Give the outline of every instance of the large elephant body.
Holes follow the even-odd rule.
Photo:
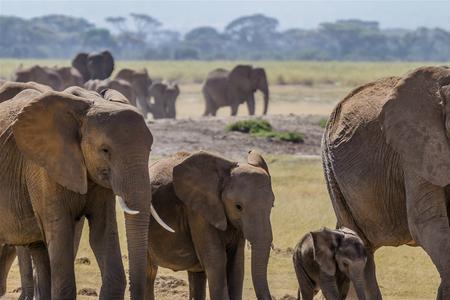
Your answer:
[[[12,77],[12,80],[18,82],[31,82],[31,81],[50,86],[53,90],[58,91],[62,91],[64,88],[64,83],[62,78],[58,72],[54,69],[48,67],[44,67],[37,65],[27,68],[23,68],[21,67],[15,71]]]
[[[442,278],[438,299],[450,299],[450,231],[448,215],[448,205],[450,198],[447,187],[450,182],[450,146],[448,138],[450,131],[450,69],[443,67],[424,67],[416,70],[403,77],[389,77],[360,87],[351,92],[334,110],[327,125],[323,140],[323,160],[326,180],[337,219],[338,225],[348,227],[356,231],[360,237],[364,239],[369,252],[369,257],[366,267],[367,282],[374,282],[371,287],[371,299],[381,298],[375,276],[375,268],[372,252],[383,246],[397,246],[405,244],[418,244],[430,255]]]
[[[190,299],[205,299],[206,277],[209,285],[210,299],[242,299],[245,238],[249,241],[252,247],[252,277],[257,298],[261,300],[271,299],[267,279],[267,268],[272,238],[270,214],[274,199],[267,165],[260,155],[255,152],[250,153],[247,164],[240,164],[206,152],[189,153],[183,152],[157,162],[150,166],[153,204],[163,218],[176,232],[171,234],[160,229],[153,218],[150,222],[149,241],[149,262],[148,270],[149,278],[147,299],[154,299],[153,286],[158,265],[178,271],[187,270],[189,274]]]
[[[126,231],[130,263],[130,290],[132,299],[143,299],[146,279],[145,268],[150,210],[151,192],[149,186],[148,160],[152,141],[152,136],[141,114],[127,102],[121,94],[113,90],[104,91],[102,95],[79,88],[72,88],[63,92],[41,91],[36,86],[24,84],[22,91],[18,90],[15,83],[7,83],[2,86],[5,95],[8,85],[18,93],[14,98],[0,103],[0,213],[0,244],[28,246],[36,266],[38,282],[47,286],[40,286],[41,299],[76,299],[74,267],[74,243],[77,222],[85,215],[89,223],[89,238],[91,247],[98,261],[102,276],[101,299],[124,299],[125,279],[118,238],[115,208],[115,195],[119,196],[120,203],[125,212]]]
[[[150,86],[152,85],[152,81],[148,74],[147,70],[145,68],[140,70],[135,70],[124,68],[119,71],[115,76],[115,80],[123,80],[128,82],[131,86],[135,95],[136,99],[136,105],[146,119],[148,113],[150,109],[148,104],[150,99]]]
[[[249,65],[238,65],[230,71],[223,69],[217,69],[210,72],[205,81],[202,90],[205,101],[205,107],[204,116],[210,115],[215,116],[218,108],[228,106],[231,108],[231,115],[236,115],[240,104],[246,102],[250,116],[255,114],[255,103],[254,94],[258,89],[264,94],[264,103],[263,114],[267,114],[269,99],[269,93],[268,82],[265,70],[262,68],[254,68]]]
[[[177,84],[173,84],[167,83],[160,82],[152,84],[149,90],[149,95],[153,100],[151,103],[149,100],[149,110],[152,114],[154,119],[169,118],[176,118],[176,101],[178,96],[180,92],[179,88]]]
[[[112,55],[109,51],[105,50],[100,52],[90,53],[80,53],[76,55],[71,64],[80,73],[83,78],[83,83],[91,79],[97,79],[102,80],[106,79],[110,77],[114,69],[114,59]]]

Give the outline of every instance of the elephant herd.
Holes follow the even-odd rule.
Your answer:
[[[101,272],[100,299],[124,299],[126,279],[119,242],[115,206],[116,200],[124,212],[129,264],[129,286],[131,299],[155,299],[154,286],[158,267],[187,272],[189,281],[189,299],[205,300],[207,285],[211,300],[242,299],[244,276],[244,249],[247,240],[251,248],[251,272],[254,291],[258,300],[271,300],[267,271],[273,239],[270,218],[275,199],[269,166],[257,151],[249,151],[246,163],[240,163],[205,151],[176,153],[149,165],[149,155],[153,145],[153,138],[141,110],[120,92],[108,86],[98,91],[72,86],[60,91],[36,82],[2,82],[0,89],[0,296],[6,292],[6,277],[17,253],[23,286],[21,299],[76,299],[74,262],[84,222],[89,224],[89,242]],[[450,183],[450,69],[446,67],[422,67],[400,77],[383,78],[355,89],[336,106],[327,124],[322,140],[322,158],[326,182],[337,220],[336,229],[324,228],[307,233],[294,247],[293,262],[299,286],[297,299],[311,300],[321,290],[326,299],[346,299],[351,282],[359,299],[382,299],[375,272],[374,251],[383,246],[411,245],[423,247],[442,276],[436,299],[450,299],[450,227],[449,223]],[[219,95],[224,99],[235,92],[223,89],[221,94],[214,95],[207,86],[208,80],[220,82],[228,72],[221,70],[208,77],[203,90],[212,99]],[[133,77],[135,71],[121,70],[123,78]],[[239,72],[254,72],[238,65]],[[97,75],[110,76],[101,71]]]

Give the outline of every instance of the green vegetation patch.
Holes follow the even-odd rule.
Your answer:
[[[327,118],[323,118],[319,120],[318,124],[321,128],[325,128],[327,124],[328,120]]]
[[[304,138],[303,134],[297,132],[283,131],[277,131],[273,130],[272,126],[268,121],[260,119],[256,119],[252,120],[243,120],[228,124],[225,131],[236,131],[244,133],[248,133],[256,137],[260,137],[272,139],[289,142],[296,143],[304,143]]]

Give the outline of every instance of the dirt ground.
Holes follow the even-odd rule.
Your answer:
[[[205,150],[215,152],[226,156],[230,158],[237,158],[241,157],[250,150],[258,150],[262,153],[267,154],[314,155],[319,155],[321,138],[323,130],[318,124],[324,119],[322,116],[308,115],[273,115],[253,117],[217,117],[189,118],[177,120],[158,120],[149,122],[149,126],[154,137],[154,141],[152,153],[155,157],[163,157],[182,150],[191,152],[201,150]],[[304,138],[304,143],[299,143],[285,142],[267,138],[255,137],[245,133],[235,132],[226,132],[226,125],[241,120],[251,119],[252,118],[261,118],[268,121],[276,131],[293,131],[301,133]]]

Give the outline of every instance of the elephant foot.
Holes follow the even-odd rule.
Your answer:
[[[28,288],[23,290],[22,291],[20,297],[19,296],[18,300],[33,300],[34,294],[33,288],[29,289]]]

